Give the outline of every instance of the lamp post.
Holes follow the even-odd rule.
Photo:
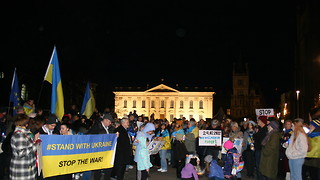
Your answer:
[[[296,91],[297,103],[297,119],[299,116],[299,98],[300,90],[298,90]]]

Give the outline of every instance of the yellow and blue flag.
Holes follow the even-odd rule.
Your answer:
[[[81,110],[81,114],[87,116],[85,117],[90,118],[94,111],[95,107],[96,103],[95,105],[95,100],[92,92],[90,87],[90,83],[88,82],[86,87],[86,91],[84,97]]]
[[[42,142],[40,146],[39,155],[39,168],[42,169],[43,175],[45,178],[48,177],[79,172],[94,170],[104,169],[108,168],[112,168],[114,164],[115,153],[117,141],[117,134],[100,134],[98,135],[80,135],[64,136],[40,135]]]
[[[16,74],[16,69],[15,67],[12,83],[10,97],[9,102],[12,102],[13,104],[13,115],[17,114],[16,113],[16,109],[19,105],[20,107],[20,91],[19,87],[17,73]]]
[[[64,100],[62,86],[61,80],[60,73],[58,58],[56,49],[55,46],[48,66],[44,79],[46,81],[47,81],[52,84],[52,88],[51,105],[51,113],[56,114],[60,121],[64,114]]]

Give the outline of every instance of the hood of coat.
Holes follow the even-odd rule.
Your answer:
[[[149,131],[154,131],[155,129],[155,127],[153,123],[147,123],[142,131],[148,138],[150,141],[154,135],[155,134],[148,134]]]

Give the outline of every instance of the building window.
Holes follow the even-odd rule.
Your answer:
[[[183,101],[180,101],[180,108],[183,109]]]
[[[174,101],[172,99],[170,102],[170,108],[174,108]]]
[[[199,109],[203,109],[203,101],[201,99],[199,102]]]
[[[190,109],[193,109],[193,101],[192,100],[188,103],[190,103],[189,106]]]
[[[142,108],[145,108],[145,100],[142,100]]]
[[[231,109],[227,109],[227,115],[231,115]]]
[[[164,108],[165,104],[164,106],[165,103],[164,100],[161,100],[160,105],[161,108]]]
[[[243,80],[238,80],[238,86],[243,86]]]
[[[127,108],[127,100],[124,100],[123,104],[123,108]]]
[[[136,100],[133,100],[133,108],[136,108]]]
[[[189,121],[192,117],[193,119],[193,115],[189,115]]]
[[[151,102],[151,108],[155,108],[155,101],[153,99]]]
[[[4,79],[4,72],[0,72],[0,79]]]
[[[170,114],[170,121],[172,122],[174,119],[174,115],[172,114]]]

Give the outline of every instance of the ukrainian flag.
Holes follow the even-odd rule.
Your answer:
[[[90,83],[88,82],[86,87],[86,91],[84,97],[81,110],[81,114],[87,116],[85,117],[90,118],[94,111],[95,107],[95,100],[92,92],[90,88]]]
[[[51,113],[56,114],[59,119],[60,119],[63,117],[64,113],[64,100],[62,86],[59,67],[58,58],[56,50],[55,46],[48,66],[44,79],[46,81],[47,81],[52,84],[52,88],[51,105]]]

